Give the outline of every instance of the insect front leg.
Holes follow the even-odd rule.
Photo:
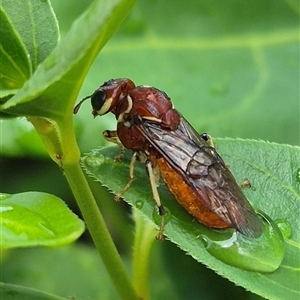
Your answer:
[[[132,156],[132,158],[130,164],[129,176],[130,178],[128,182],[124,188],[115,196],[115,200],[118,201],[128,189],[134,180],[135,179],[134,174],[134,169],[135,163],[137,159],[138,154],[136,151]]]
[[[125,150],[124,146],[122,144],[119,139],[116,131],[105,130],[103,133],[104,138],[108,141],[114,143],[118,145],[120,149],[120,154],[115,157],[116,162],[117,161],[121,161],[119,160],[124,156]]]
[[[159,213],[162,219],[161,222],[158,235],[157,238],[158,240],[162,240],[163,239],[164,219],[165,212],[164,208],[161,203],[157,188],[158,178],[159,180],[158,173],[158,167],[154,168],[153,167],[153,163],[149,160],[148,159],[145,163],[147,172],[149,177],[150,182],[154,200],[155,200],[158,210]]]

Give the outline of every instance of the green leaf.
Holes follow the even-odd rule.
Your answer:
[[[64,298],[53,295],[36,290],[25,287],[9,284],[4,283],[0,283],[0,291],[1,299],[10,300],[67,300],[71,298]]]
[[[19,92],[2,106],[1,108],[9,113],[20,115],[44,117],[50,118],[57,121],[61,121],[67,116],[71,119],[74,104],[78,91],[91,64],[100,50],[116,30],[134,4],[135,0],[104,0],[94,2],[73,25],[71,29],[47,58],[39,67],[29,81],[28,80]]]
[[[38,192],[29,192],[12,195],[6,194],[1,194],[0,210],[1,212],[1,249],[17,247],[40,246],[58,246],[70,243],[77,239],[84,232],[84,224],[76,215],[72,213],[61,199],[49,194]]]
[[[5,113],[15,115],[38,116],[30,119],[44,143],[49,154],[54,161],[61,165],[61,158],[64,160],[65,166],[71,162],[78,162],[79,154],[74,135],[73,124],[73,110],[75,99],[89,67],[100,50],[115,31],[126,16],[136,0],[105,0],[103,1],[95,1],[73,25],[71,29],[44,62],[39,65],[39,67],[33,75],[18,92],[18,93],[3,104],[0,107]],[[85,34],[87,26],[89,34]]]
[[[0,10],[0,38],[0,68],[1,72],[0,81],[0,90],[5,90],[0,94],[1,98],[10,94],[9,90],[14,90],[22,87],[23,83],[28,79],[31,73],[31,67],[27,51],[23,43],[15,29],[14,29],[12,24],[6,13],[1,5]]]
[[[171,216],[165,227],[165,233],[168,238],[178,245],[197,260],[207,265],[221,275],[253,292],[265,297],[275,299],[299,299],[298,282],[300,272],[299,257],[300,253],[299,249],[300,241],[299,225],[300,204],[299,185],[297,174],[300,163],[300,148],[258,141],[225,139],[217,141],[218,151],[229,166],[238,181],[242,182],[245,177],[249,178],[253,188],[245,191],[246,196],[256,208],[266,213],[276,222],[288,224],[292,230],[292,236],[285,235],[285,255],[281,265],[274,273],[264,273],[247,271],[225,264],[208,253],[200,236],[205,228],[196,221],[180,207],[163,185],[158,188],[162,202],[169,210]],[[99,180],[117,194],[128,182],[130,157],[126,156],[120,163],[114,161],[114,157],[120,150],[116,147],[110,147],[94,151],[83,160],[84,166],[90,174]],[[131,205],[136,207],[150,219],[153,220],[153,214],[156,210],[150,186],[143,166],[136,166],[135,171],[135,180],[129,190],[125,193],[124,197]]]
[[[151,249],[153,244],[155,240],[156,230],[154,224],[150,221],[144,218],[144,217],[139,211],[134,209],[133,212],[133,216],[135,223],[135,238],[133,250],[133,271],[132,280],[136,290],[138,294],[141,299],[150,299],[149,273],[150,255]]]
[[[115,31],[126,16],[136,0],[117,0],[111,1],[105,0],[103,1],[95,1],[74,24],[72,28],[43,63],[40,64],[39,67],[33,75],[18,92],[17,94],[4,103],[0,109],[4,109],[4,113],[15,115],[36,116],[39,118],[30,118],[43,142],[51,158],[60,165],[64,162],[64,167],[71,162],[78,162],[79,154],[75,139],[73,127],[73,110],[75,99],[89,67],[100,50]],[[90,35],[86,34],[86,29],[88,25]]]
[[[30,0],[21,1],[17,6],[13,1],[7,0],[1,0],[3,7],[11,22],[14,29],[18,34],[26,47],[32,67],[33,73],[37,67],[52,51],[58,42],[60,37],[59,34],[58,23],[49,0],[40,1]]]

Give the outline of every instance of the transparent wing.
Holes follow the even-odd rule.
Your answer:
[[[259,237],[263,229],[263,224],[261,220],[256,214],[239,187],[230,171],[214,148],[208,146],[201,137],[186,120],[182,116],[182,121],[179,127],[173,131],[166,129],[159,125],[145,120],[138,125],[139,130],[155,149],[160,153],[176,172],[180,173],[182,178],[203,200],[206,206],[228,224],[247,236],[252,237]]]

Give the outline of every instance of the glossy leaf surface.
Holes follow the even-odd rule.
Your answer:
[[[49,194],[38,192],[29,192],[12,195],[6,194],[1,194],[0,201],[1,220],[0,224],[1,228],[1,249],[20,247],[39,246],[61,246],[72,242],[78,238],[83,232],[85,228],[84,224],[76,215],[72,213],[61,199]]]
[[[160,186],[159,191],[163,203],[170,212],[170,218],[165,227],[165,233],[169,239],[177,244],[195,258],[234,282],[264,297],[278,299],[282,297],[289,297],[296,300],[299,295],[298,282],[300,271],[300,265],[296,257],[299,257],[299,219],[300,207],[299,184],[297,180],[297,167],[300,163],[300,148],[255,141],[234,140],[226,139],[217,142],[219,152],[240,183],[246,177],[250,179],[253,189],[245,190],[245,194],[256,208],[268,214],[275,222],[282,219],[292,226],[292,236],[285,236],[285,253],[283,261],[278,270],[272,273],[251,272],[226,265],[208,253],[201,239],[201,235],[206,229],[189,215],[179,206],[166,189],[164,185]],[[130,155],[123,159],[121,163],[114,162],[114,156],[118,154],[119,148],[108,147],[101,150],[96,150],[90,155],[84,158],[84,165],[88,172],[116,193],[120,191],[126,184],[128,180]],[[150,186],[143,166],[137,166],[135,170],[136,179],[129,190],[125,193],[124,198],[132,205],[139,209],[152,220],[156,210]],[[254,265],[256,258],[260,261],[261,257],[252,257]]]

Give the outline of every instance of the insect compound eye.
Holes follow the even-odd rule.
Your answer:
[[[103,106],[107,97],[105,91],[104,91],[100,89],[96,91],[95,91],[93,95],[91,97],[91,103],[94,110],[98,112]]]

